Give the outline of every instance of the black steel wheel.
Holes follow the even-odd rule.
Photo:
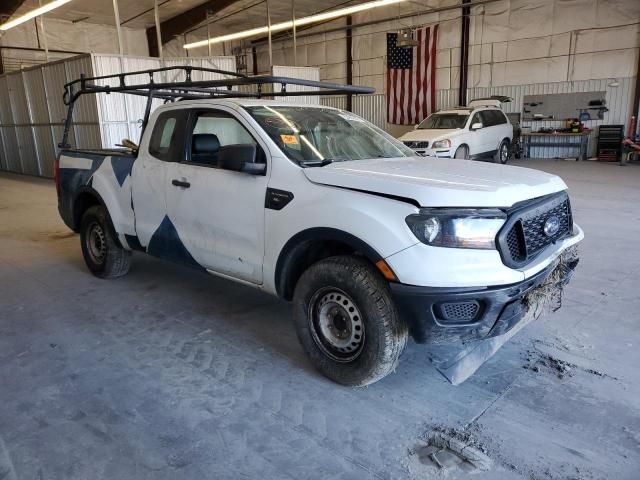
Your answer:
[[[91,206],[83,215],[80,227],[81,246],[84,259],[87,266],[92,273],[101,278],[112,278],[124,275],[128,272],[131,260],[131,252],[123,248],[118,241],[109,217],[105,208],[101,206]]]
[[[408,338],[407,324],[399,317],[392,299],[388,283],[376,269],[366,260],[352,256],[336,256],[319,261],[305,271],[296,285],[294,296],[294,319],[298,337],[314,366],[327,377],[340,384],[354,386],[364,386],[380,380],[395,369]]]

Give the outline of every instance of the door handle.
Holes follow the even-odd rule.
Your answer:
[[[172,185],[179,187],[185,188],[189,188],[190,187],[190,183],[185,181],[182,181],[174,179],[172,181]]]

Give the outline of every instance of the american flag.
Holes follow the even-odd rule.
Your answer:
[[[438,25],[417,29],[414,33],[414,39],[418,41],[418,46],[401,48],[397,46],[398,33],[387,33],[387,78],[386,82],[387,102],[387,121],[392,124],[400,124],[404,125],[417,124],[435,110],[435,66]]]

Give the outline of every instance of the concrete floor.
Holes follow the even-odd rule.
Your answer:
[[[472,433],[494,462],[492,468],[474,473],[473,479],[640,479],[640,256],[640,167],[596,163],[530,160],[519,164],[561,174],[571,188],[575,217],[586,232],[581,263],[560,311],[528,326],[465,383],[454,388],[429,365],[425,348],[411,343],[396,373],[367,389],[347,389],[328,382],[311,368],[295,337],[288,305],[255,290],[137,254],[129,276],[111,282],[93,278],[84,266],[77,236],[69,232],[57,216],[54,187],[50,181],[6,174],[0,175],[0,479],[261,479],[465,478],[470,466],[452,461],[441,471],[420,453],[423,438],[439,426]]]

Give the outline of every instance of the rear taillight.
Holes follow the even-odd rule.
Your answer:
[[[56,187],[56,189],[58,197],[60,196],[60,186],[59,165],[59,158],[56,158],[54,162],[54,179]]]

